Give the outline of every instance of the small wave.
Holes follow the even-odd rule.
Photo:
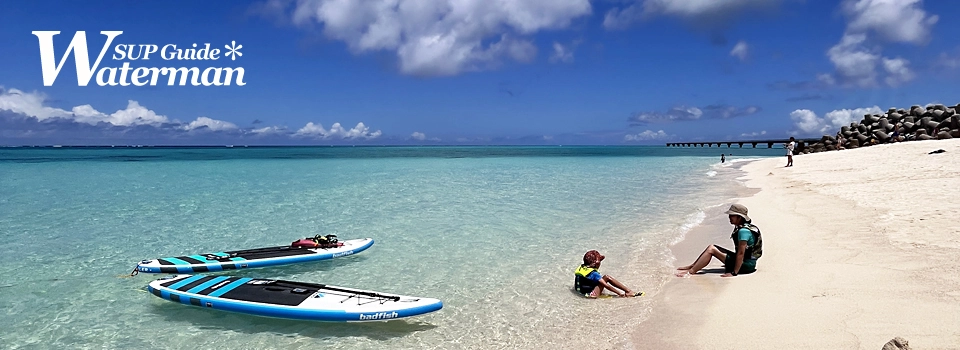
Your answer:
[[[669,244],[674,246],[685,239],[686,234],[695,227],[703,222],[706,218],[706,212],[702,209],[697,209],[697,211],[687,216],[683,222],[678,229],[679,235]]]
[[[705,174],[709,177],[713,177],[717,175],[717,172],[712,170],[710,171],[709,171]]]
[[[771,157],[746,157],[744,158],[740,158],[728,160],[728,163],[734,163],[749,162],[763,159],[767,159]]]

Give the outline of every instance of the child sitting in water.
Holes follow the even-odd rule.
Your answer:
[[[612,277],[607,275],[602,275],[598,272],[601,262],[605,257],[595,250],[590,250],[583,256],[583,263],[575,272],[575,289],[581,294],[590,298],[598,298],[602,293],[604,289],[610,290],[620,297],[627,297],[642,296],[643,292],[634,293],[634,292]]]

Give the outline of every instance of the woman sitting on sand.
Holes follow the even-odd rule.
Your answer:
[[[583,264],[575,270],[575,289],[581,294],[590,298],[596,298],[600,296],[604,289],[610,290],[621,297],[631,297],[643,295],[643,292],[635,293],[618,281],[612,277],[607,275],[602,275],[598,272],[601,262],[605,257],[595,250],[590,250],[583,256]]]
[[[748,210],[744,205],[734,204],[725,212],[734,228],[731,237],[736,248],[736,253],[716,245],[710,245],[704,250],[694,263],[677,269],[676,276],[681,277],[697,273],[709,264],[712,256],[724,262],[725,273],[721,277],[729,277],[736,276],[741,273],[753,273],[756,269],[756,261],[762,254],[762,241],[759,229],[751,223],[751,219],[747,216]]]

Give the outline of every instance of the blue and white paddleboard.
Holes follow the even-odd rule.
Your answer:
[[[137,266],[134,272],[151,273],[187,273],[217,271],[255,267],[262,267],[315,261],[335,258],[355,254],[367,249],[375,242],[372,238],[339,241],[343,245],[327,248],[313,248],[286,246],[269,247],[263,248],[163,258],[141,261]]]
[[[391,320],[425,314],[442,309],[442,302],[438,299],[405,296],[350,288],[308,283],[266,279],[245,278],[224,276],[178,275],[150,282],[147,289],[153,294],[167,300],[200,307],[270,317],[304,320],[354,322]]]

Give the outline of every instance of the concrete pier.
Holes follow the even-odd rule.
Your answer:
[[[781,145],[789,142],[789,138],[786,139],[751,140],[743,141],[719,141],[697,142],[682,142],[666,143],[666,147],[712,147],[715,145],[719,148],[726,144],[726,148],[730,148],[734,145],[738,145],[739,148],[743,148],[744,143],[752,146],[752,148],[757,148],[757,145],[765,145],[769,148],[773,148],[774,143]],[[820,139],[796,139],[797,145],[795,152],[802,150],[806,144],[818,142]]]

